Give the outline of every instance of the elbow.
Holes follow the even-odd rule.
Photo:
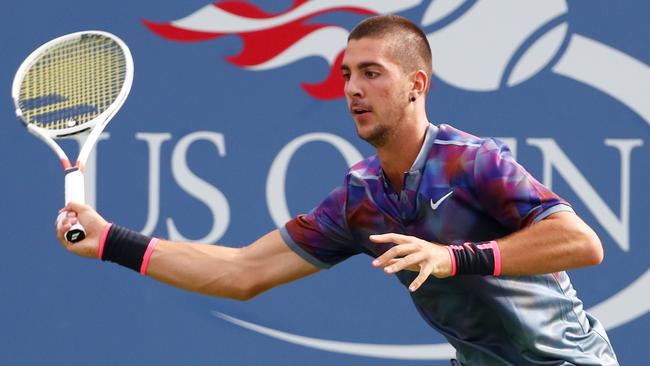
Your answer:
[[[220,270],[215,270],[209,278],[203,283],[199,284],[195,291],[211,296],[232,299],[230,300],[245,301],[250,300],[269,289],[270,287],[265,284],[264,277],[260,273],[258,263],[251,263],[251,261],[241,256],[241,250],[235,250],[232,254],[221,266]]]
[[[252,299],[265,291],[257,286],[242,286],[231,298],[235,300],[242,301],[247,301]]]
[[[247,275],[243,275],[240,273],[232,273],[225,276],[221,276],[190,289],[191,290],[205,295],[241,301],[247,301],[257,296],[266,290],[254,277]]]
[[[233,300],[242,301],[248,301],[265,291],[249,286],[239,284],[231,286],[226,290],[222,288],[211,288],[203,289],[199,288],[194,290],[197,292],[202,293],[206,295],[215,297],[226,298]]]
[[[588,265],[593,266],[601,264],[604,258],[604,251],[601,243],[599,239],[597,239],[591,243],[589,248],[589,252],[587,256],[588,260]]]
[[[228,297],[234,300],[243,301],[247,301],[252,299],[264,292],[268,289],[259,279],[257,276],[237,276],[234,280],[238,284],[232,287],[232,290]]]
[[[228,297],[233,300],[242,301],[247,301],[255,297],[257,295],[244,292],[237,292]]]
[[[576,215],[558,213],[557,219],[560,224],[561,230],[565,233],[564,240],[571,247],[566,254],[570,256],[568,267],[566,269],[600,265],[604,258],[604,250],[600,239],[592,228]]]
[[[581,248],[581,257],[585,266],[593,266],[601,264],[604,258],[604,250],[601,242],[599,238],[595,232],[589,227],[585,225],[587,227],[581,230],[580,236]]]

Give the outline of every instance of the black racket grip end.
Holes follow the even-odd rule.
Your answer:
[[[83,240],[86,236],[85,230],[82,225],[78,224],[73,225],[65,234],[65,237],[67,241],[71,243],[75,243]]]

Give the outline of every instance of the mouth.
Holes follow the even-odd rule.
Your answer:
[[[350,108],[351,113],[354,115],[359,116],[367,114],[373,111],[372,110],[370,107],[366,106],[356,105],[352,105]]]

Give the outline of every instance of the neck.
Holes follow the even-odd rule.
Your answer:
[[[385,144],[377,148],[377,154],[385,175],[387,175],[394,189],[398,191],[402,191],[404,176],[404,172],[408,171],[412,166],[421,148],[425,138],[429,123],[426,118],[418,119],[412,123],[405,123],[397,130]]]

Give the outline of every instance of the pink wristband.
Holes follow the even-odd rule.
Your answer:
[[[101,235],[99,244],[98,253],[98,259],[102,260],[103,259],[103,255],[105,244],[109,231],[113,224],[112,223],[108,223],[105,227]]]
[[[152,254],[159,240],[158,238],[152,238],[148,245],[144,255],[140,270],[140,274],[145,275],[146,275],[147,268]]]
[[[450,276],[452,277],[456,275],[456,260],[455,255],[451,246],[446,246],[446,247],[449,253],[451,260],[451,267],[452,267]]]
[[[499,276],[501,273],[501,262],[500,249],[498,245],[497,241],[493,240],[486,243],[478,245],[476,246],[480,249],[491,249],[493,253],[494,261],[494,267],[493,276]]]
[[[500,249],[498,245],[497,241],[492,241],[493,246],[492,244],[494,259],[494,276],[498,276],[501,275],[502,268],[500,252]]]

